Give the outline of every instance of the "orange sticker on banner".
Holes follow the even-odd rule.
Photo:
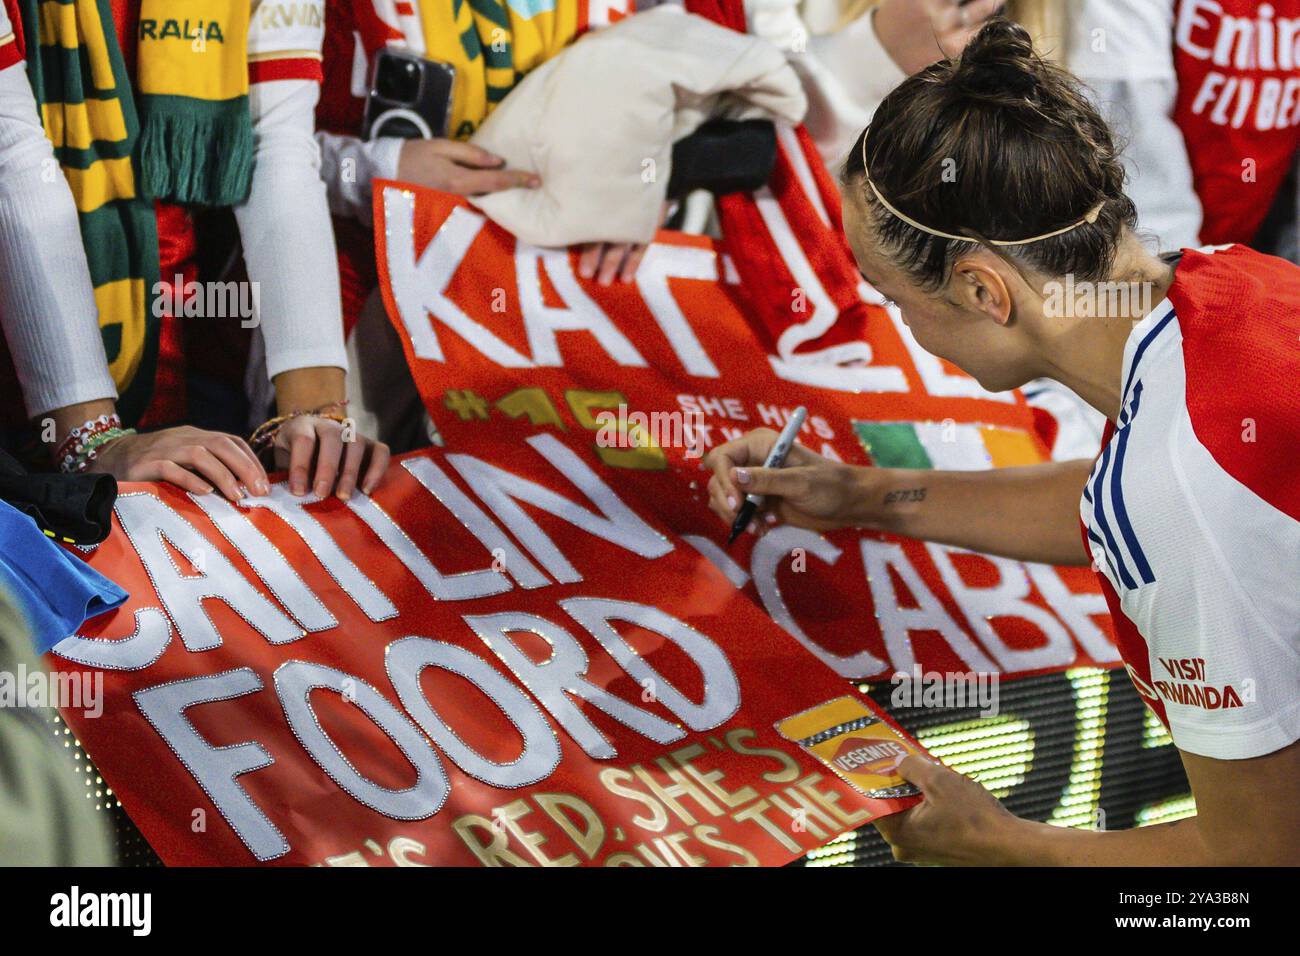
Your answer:
[[[819,760],[844,780],[870,798],[885,799],[915,796],[921,791],[897,774],[894,768],[902,757],[920,752],[858,699],[845,695],[780,721],[773,725],[783,737],[795,743]]]

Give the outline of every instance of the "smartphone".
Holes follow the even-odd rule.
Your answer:
[[[382,136],[413,139],[418,138],[433,139],[447,136],[456,74],[453,65],[394,48],[386,48],[379,52],[373,64],[362,122],[362,138],[368,140]]]

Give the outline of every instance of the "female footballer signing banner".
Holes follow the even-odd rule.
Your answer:
[[[1135,236],[1136,216],[1110,132],[1067,73],[1037,57],[1024,30],[1002,19],[989,22],[959,59],[940,62],[905,81],[882,103],[842,174],[845,228],[863,275],[898,307],[919,343],[998,392],[1046,375],[1071,388],[1110,420],[1098,459],[976,472],[860,468],[829,461],[797,445],[781,471],[759,468],[777,433],[756,430],[711,452],[711,507],[728,522],[746,493],[761,494],[780,520],[815,529],[860,525],[1022,560],[1079,565],[1092,561],[1102,581],[1128,672],[1149,707],[1165,723],[1182,755],[1199,811],[1190,819],[1130,831],[1078,831],[1017,819],[973,780],[913,756],[899,770],[926,793],[921,806],[877,824],[901,860],[958,864],[1129,864],[1300,863],[1300,455],[1300,268],[1237,245],[1154,257]]]

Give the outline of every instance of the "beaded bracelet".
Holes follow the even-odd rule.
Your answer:
[[[327,403],[315,409],[305,410],[296,410],[286,414],[274,417],[259,425],[250,436],[249,445],[259,454],[267,447],[271,445],[284,425],[295,418],[306,416],[323,418],[343,424],[347,419],[340,411],[348,405],[347,399]],[[336,408],[341,410],[338,412],[327,411]]]
[[[120,416],[114,413],[100,416],[72,429],[56,451],[55,458],[61,471],[65,473],[83,473],[95,459],[102,448],[116,439],[136,433],[134,429],[122,429]]]

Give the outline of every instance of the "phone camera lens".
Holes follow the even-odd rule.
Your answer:
[[[420,70],[415,62],[386,57],[376,75],[376,91],[379,96],[388,101],[407,104],[414,104],[418,98],[420,82]]]

